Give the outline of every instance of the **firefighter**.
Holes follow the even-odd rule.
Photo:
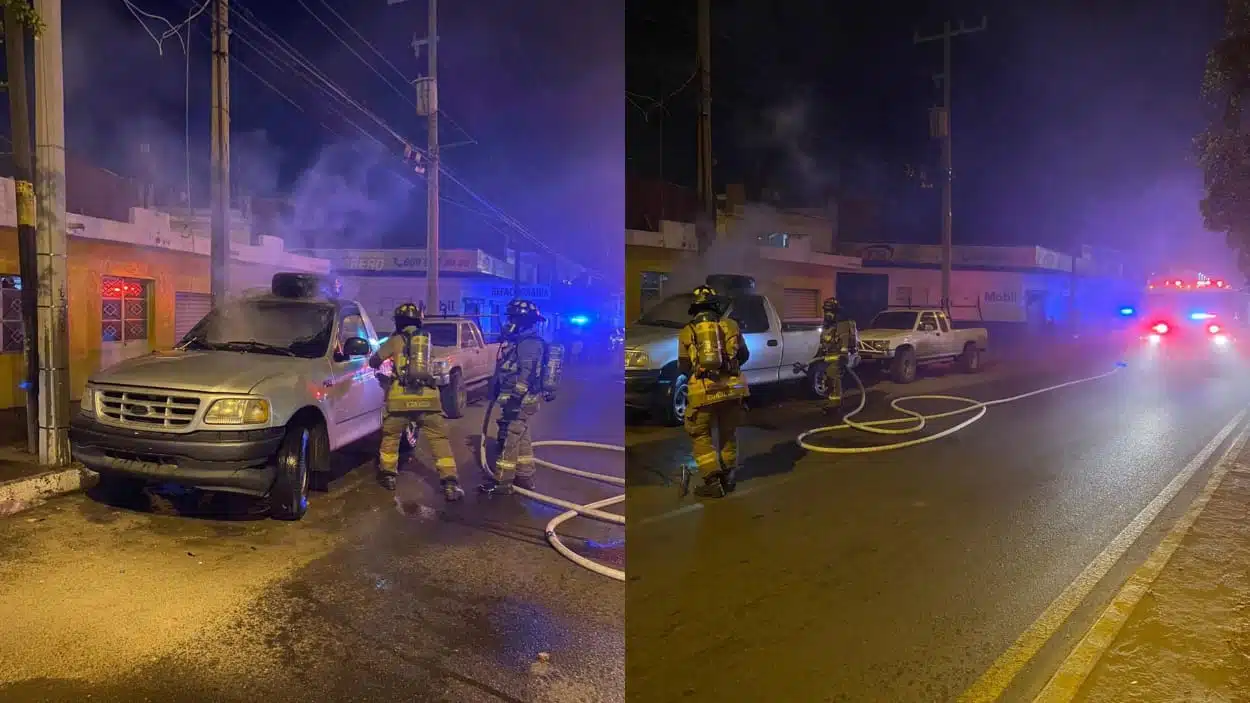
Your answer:
[[[855,321],[841,318],[841,311],[837,299],[831,297],[822,302],[823,323],[821,334],[815,356],[808,367],[808,373],[823,373],[825,377],[826,411],[837,412],[841,405],[843,393],[842,378],[845,369],[854,368],[858,362],[859,337]]]
[[[545,319],[532,301],[514,298],[505,309],[506,321],[492,385],[493,400],[501,408],[496,443],[498,454],[495,472],[478,488],[485,493],[507,495],[512,493],[515,486],[533,491],[535,467],[528,421],[537,411],[540,398],[549,402],[553,400],[562,361],[562,348],[557,345],[548,345],[540,335],[538,327]]]
[[[721,299],[710,286],[703,285],[694,289],[689,313],[694,319],[679,332],[679,372],[688,378],[688,397],[684,426],[691,439],[696,468],[703,481],[693,492],[700,497],[723,497],[735,488],[734,475],[737,464],[737,430],[743,420],[745,399],[749,394],[740,369],[749,359],[749,351],[737,323],[724,315]],[[693,472],[683,467],[681,486],[683,495],[688,491]],[[716,430],[719,446],[713,441],[712,432]]]
[[[411,427],[428,441],[445,499],[458,502],[465,494],[459,483],[458,472],[442,411],[440,395],[430,371],[430,342],[428,333],[422,330],[423,311],[412,303],[403,303],[394,310],[395,331],[369,359],[369,365],[377,371],[388,360],[393,364],[391,377],[378,375],[387,390],[387,400],[384,412],[378,470],[378,482],[388,490],[395,490],[401,442]]]

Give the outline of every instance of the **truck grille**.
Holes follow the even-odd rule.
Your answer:
[[[99,412],[108,420],[121,425],[144,428],[180,428],[188,426],[195,419],[201,400],[195,396],[176,395],[158,391],[138,391],[100,390],[98,396]]]

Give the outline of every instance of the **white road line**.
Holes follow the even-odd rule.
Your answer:
[[[1082,571],[994,663],[959,697],[958,701],[996,701],[1031,660],[1127,551],[1166,506],[1245,418],[1247,411],[1243,408],[1223,428],[1133,519]]]
[[[1243,428],[1225,451],[1216,464],[1206,485],[1188,509],[1154,551],[1129,579],[1054,674],[1040,694],[1034,699],[1034,703],[1063,703],[1073,700],[1090,674],[1094,671],[1103,654],[1112,647],[1119,633],[1141,600],[1162,572],[1218,489],[1225,476],[1236,468],[1235,461],[1240,455],[1250,437],[1250,428]]]

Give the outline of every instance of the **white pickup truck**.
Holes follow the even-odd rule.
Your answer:
[[[860,341],[860,357],[863,363],[888,365],[891,379],[898,383],[910,383],[915,380],[918,366],[955,361],[964,372],[974,373],[980,370],[980,355],[987,349],[988,333],[985,328],[969,328],[955,329],[946,314],[938,309],[909,309],[888,309],[877,314],[869,325],[859,331]]]
[[[687,396],[687,380],[677,369],[679,331],[691,320],[688,311],[692,295],[684,294],[667,297],[658,303],[625,331],[626,407],[650,411],[664,424],[677,425],[684,420]],[[796,361],[805,364],[811,360],[818,345],[820,332],[819,321],[783,321],[771,301],[765,296],[747,290],[730,293],[727,314],[740,325],[750,353],[750,358],[743,368],[745,379],[752,387],[806,378],[805,374],[794,370]]]

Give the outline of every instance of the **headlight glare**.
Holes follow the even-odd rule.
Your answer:
[[[254,398],[225,398],[213,402],[206,413],[204,419],[204,424],[217,425],[254,425],[267,423],[270,418],[270,407],[267,400]]]
[[[644,350],[640,349],[633,349],[627,348],[625,352],[625,360],[626,368],[637,369],[644,369],[648,368],[650,361],[648,353]]]

